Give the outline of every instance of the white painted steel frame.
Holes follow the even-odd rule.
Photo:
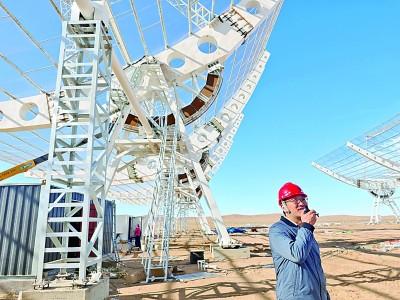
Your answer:
[[[188,18],[189,34],[192,32],[191,25],[193,24],[200,29],[208,25],[211,20],[213,16],[213,12],[208,9],[198,1],[188,0],[167,0],[168,3],[179,11],[180,13]],[[211,6],[214,7],[214,5]]]
[[[196,188],[193,182],[190,172],[186,169],[187,170],[186,174],[188,179],[189,185],[194,196],[193,199],[193,204],[202,229],[205,234],[212,234],[212,232],[209,225],[203,209],[200,203],[200,200],[196,194]]]
[[[148,136],[151,136],[153,133],[152,129],[146,116],[143,111],[135,94],[130,87],[130,83],[125,73],[120,65],[117,57],[114,52],[111,53],[112,57],[112,69],[120,84],[123,90],[126,95],[129,102],[132,107],[132,109],[136,114],[140,120]],[[94,8],[90,0],[74,0],[80,10],[83,16],[87,19],[92,19],[94,12]],[[114,16],[110,15],[109,18],[111,18]]]
[[[176,180],[175,175],[175,157],[177,142],[178,131],[176,125],[169,129],[166,124],[163,133],[163,140],[159,157],[159,168],[157,172],[157,177],[155,183],[155,187],[153,195],[153,199],[148,216],[146,228],[144,232],[145,247],[142,259],[146,276],[146,283],[155,279],[162,279],[166,280],[168,276],[169,258],[169,242],[171,231],[172,220],[174,215],[175,184]],[[156,238],[157,232],[159,228],[161,235],[161,254],[159,260],[159,264],[155,264],[153,255],[154,247],[157,242]],[[152,270],[162,268],[164,274],[160,277],[156,277],[152,275]],[[160,226],[160,221],[162,225]]]
[[[367,158],[368,159],[373,161],[385,167],[393,170],[397,172],[399,172],[399,178],[400,176],[400,164],[397,163],[388,159],[386,159],[374,153],[354,144],[351,142],[347,142],[347,147],[348,147],[354,151]]]
[[[352,186],[366,190],[372,195],[374,199],[369,224],[376,224],[382,222],[378,211],[382,205],[387,205],[391,210],[396,218],[396,222],[400,222],[400,212],[396,203],[392,196],[397,188],[400,184],[400,165],[398,161],[392,160],[398,158],[393,154],[398,148],[396,138],[397,134],[396,127],[400,124],[397,115],[394,119],[375,130],[366,134],[362,137],[346,143],[346,147],[354,153],[343,157],[333,154],[341,152],[337,150],[319,160],[322,162],[313,162],[312,165],[326,174],[336,179]],[[382,174],[382,178],[377,177],[374,172],[378,167],[382,170],[378,174]],[[362,170],[363,165],[367,168],[363,175]],[[382,173],[387,170],[388,175]],[[352,172],[352,168],[358,169]]]
[[[219,139],[220,142],[215,149],[222,149],[223,155],[218,158],[218,165],[222,162],[232,143],[232,139],[242,119],[242,111],[254,90],[264,68],[268,55],[263,53],[263,48],[273,25],[275,19],[271,19],[258,28],[259,30],[254,38],[262,41],[247,48],[248,44],[245,45],[250,57],[252,57],[251,61],[246,61],[247,65],[240,65],[236,72],[246,74],[249,68],[255,68],[243,80],[237,81],[234,90],[237,91],[231,101],[228,101],[220,113],[213,121],[213,125],[208,124],[210,127],[214,126],[219,129],[211,133],[208,147],[212,148]],[[193,186],[200,185],[204,196],[211,210],[217,229],[220,241],[223,246],[228,246],[232,244],[222,220],[221,216],[208,183],[211,174],[209,169],[203,170],[202,166],[198,163],[198,158],[202,153],[201,148],[195,139],[189,139],[189,137],[179,113],[179,101],[173,88],[169,86],[164,78],[159,87],[166,95],[171,109],[176,119],[176,127],[179,128],[179,133],[183,138],[190,153],[188,161],[186,166],[195,170],[197,179],[195,183],[191,183],[193,193]],[[154,133],[132,90],[132,82],[130,82],[112,52],[112,67],[125,92],[134,112],[138,115],[139,119],[146,129],[148,137]],[[60,172],[64,172],[65,176],[61,179],[53,180],[53,184],[60,183],[68,183],[86,176],[84,173],[74,173],[73,170],[77,169],[82,153],[72,150],[68,161],[61,159],[62,155],[58,154],[55,158],[51,157],[50,164],[58,164]],[[105,139],[102,145],[101,159],[109,156],[112,146],[117,138],[125,119],[128,109],[123,111],[115,126],[115,135]],[[69,212],[59,220],[65,223],[72,221],[100,221],[101,218],[89,218],[87,214],[88,209],[87,204],[83,205],[86,210],[83,217],[73,219],[73,215],[81,209],[79,204],[74,205],[70,202],[63,205]],[[192,23],[201,28],[202,24],[195,20],[197,12],[204,15],[212,16],[213,12],[207,11],[206,14],[198,8],[199,2],[195,1],[186,2],[186,12],[188,16],[189,24],[189,34],[192,30]],[[46,251],[64,251],[68,250],[65,240],[73,235],[82,236],[82,234],[66,231],[63,236],[62,244],[57,240],[58,233],[49,232],[47,236],[55,244],[55,248],[49,249]],[[174,215],[173,210],[175,205],[169,206],[172,203],[164,200],[165,209],[163,233],[169,237],[171,230],[171,225],[168,225]],[[91,2],[87,0],[77,0],[76,2],[81,10],[84,17],[87,19],[93,18],[94,12]],[[85,138],[90,139],[87,133],[76,130],[76,132],[61,135],[63,139],[81,139]],[[75,267],[79,265],[80,269],[80,282],[86,281],[86,276],[81,276],[81,272],[85,264],[89,264],[89,259],[84,263],[72,259],[69,266]],[[158,5],[163,33],[164,42],[166,47],[168,46],[167,38],[165,32],[165,25],[163,21],[163,12],[159,0]],[[83,114],[81,108],[71,107],[64,107],[62,111],[65,114]],[[104,170],[107,165],[99,162],[92,165],[94,172],[103,174]],[[61,151],[74,148],[74,144],[62,144],[57,148]],[[110,185],[114,176],[111,174],[109,181],[103,184],[102,188],[105,193]],[[170,185],[164,188],[172,195],[175,195],[175,190]],[[163,238],[164,249],[168,250],[168,244],[169,238]],[[58,262],[60,268],[68,268],[68,263],[62,262]],[[208,224],[204,222],[205,216],[201,217],[206,231],[210,231]],[[93,251],[98,256],[99,252],[96,249],[88,248],[85,253]],[[46,208],[53,209],[63,203],[57,203]],[[92,154],[99,149],[94,147],[87,152]],[[67,189],[58,189],[53,192],[58,192],[67,193]],[[198,209],[202,207],[197,199],[194,204]],[[103,138],[108,134],[108,130],[103,127]],[[121,166],[115,170],[120,172],[126,166]],[[157,208],[156,212],[153,212],[155,219],[160,209]],[[61,122],[56,117],[54,122],[58,124]],[[75,191],[84,192],[84,189],[80,188]],[[108,14],[111,20],[112,15],[109,9]],[[275,18],[279,11],[275,8]],[[164,165],[164,159],[161,159],[161,165]],[[99,232],[95,232],[94,237],[98,236]],[[171,166],[172,170],[175,172],[175,166]],[[55,131],[53,126],[52,140]],[[98,263],[98,258],[97,261],[91,261],[90,263]],[[52,219],[48,222],[56,221],[58,219]],[[143,200],[148,195],[143,194]],[[215,3],[212,1],[213,11]],[[45,267],[51,267],[47,264],[44,264]],[[153,227],[155,222],[150,222]],[[67,225],[68,230],[73,230]],[[169,255],[164,253],[164,258]],[[211,21],[208,18],[207,25]],[[237,45],[241,45],[238,39]],[[171,152],[175,155],[175,149]],[[167,176],[174,179],[175,180],[174,176]],[[171,195],[167,200],[173,198]],[[85,90],[85,86],[80,88]],[[187,177],[191,179],[189,173]],[[139,198],[136,203],[140,203]],[[91,132],[94,130],[92,125]],[[108,20],[104,20],[106,24]],[[244,38],[240,42],[244,42]],[[92,192],[89,196],[93,196]],[[203,214],[199,211],[199,215]],[[88,230],[85,226],[84,230]],[[71,250],[76,250],[71,247]],[[168,258],[163,260],[168,261]]]
[[[79,269],[78,283],[87,284],[87,267],[96,264],[97,273],[101,271],[103,234],[106,172],[109,125],[109,95],[111,84],[111,46],[106,30],[99,19],[95,21],[71,21],[63,23],[63,36],[60,52],[59,68],[57,77],[54,113],[49,150],[49,169],[46,179],[46,184],[41,194],[39,209],[35,251],[37,262],[37,277],[39,285],[43,285],[43,270],[55,268],[65,272],[69,269]],[[44,254],[49,252],[59,253],[61,259],[44,263]],[[50,222],[63,223],[63,231],[56,234],[51,230]],[[63,209],[62,216],[48,218],[48,213],[56,207]],[[70,235],[77,235],[80,240],[80,247],[70,247]],[[96,223],[96,228],[91,237],[89,237],[89,222]],[[83,194],[83,200],[73,204],[75,193]],[[75,259],[69,258],[70,252],[79,252],[79,257]],[[58,195],[54,203],[48,203],[52,194]],[[97,217],[89,217],[92,204]],[[52,240],[52,246],[46,246],[46,239]],[[80,229],[75,228],[73,223],[80,223]],[[78,212],[82,217],[75,217]],[[68,112],[68,118],[63,117]]]
[[[130,56],[126,46],[123,38],[120,32],[118,24],[115,20],[108,0],[105,0],[105,9],[109,18],[110,25],[112,29],[113,34],[116,40],[117,45],[121,52],[126,64],[128,65],[132,63],[132,60]]]

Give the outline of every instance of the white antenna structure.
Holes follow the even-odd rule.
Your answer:
[[[382,204],[388,206],[394,215],[396,223],[400,223],[400,211],[393,196],[400,183],[400,114],[397,114],[395,117],[355,139],[348,142],[343,146],[322,157],[311,164],[315,167],[326,174],[344,183],[367,191],[372,195],[374,200],[370,220],[370,224],[376,224],[381,222],[381,218],[379,213],[379,209]]]
[[[135,205],[149,205],[149,210],[144,235],[143,263],[147,281],[168,278],[169,240],[173,233],[186,227],[182,222],[189,210],[195,213],[204,232],[212,234],[200,199],[209,207],[221,247],[234,247],[238,244],[229,237],[209,183],[229,151],[236,133],[243,119],[243,110],[259,81],[269,57],[265,48],[282,5],[283,0],[202,1],[186,0],[112,1],[68,0],[54,1],[35,3],[35,20],[42,19],[40,26],[18,16],[23,13],[13,1],[0,1],[0,35],[14,37],[13,43],[2,43],[0,50],[0,70],[8,76],[0,79],[0,92],[3,98],[0,102],[0,161],[12,166],[0,175],[0,181],[23,172],[28,176],[45,180],[39,207],[34,263],[37,267],[38,285],[45,285],[44,270],[57,269],[64,273],[75,270],[77,274],[76,283],[84,285],[88,282],[88,269],[94,269],[97,276],[101,271],[105,198]],[[158,242],[161,250],[160,257],[153,257],[153,249]],[[152,275],[154,269],[163,269],[162,276],[158,278]],[[79,246],[70,246],[71,238],[79,239]],[[45,260],[45,254],[50,254],[53,259]]]

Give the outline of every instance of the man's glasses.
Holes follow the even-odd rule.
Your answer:
[[[308,202],[308,198],[298,197],[300,198],[295,198],[289,199],[283,202],[291,202],[296,203],[296,204],[301,202],[306,203]]]

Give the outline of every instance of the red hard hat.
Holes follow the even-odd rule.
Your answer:
[[[278,197],[278,202],[280,207],[283,200],[284,201],[292,198],[298,196],[302,196],[307,197],[307,196],[298,185],[294,184],[290,182],[286,182],[279,190]]]

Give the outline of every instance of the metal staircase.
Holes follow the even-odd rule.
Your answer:
[[[165,125],[163,129],[163,136],[159,159],[159,167],[155,183],[155,187],[153,195],[153,199],[149,213],[146,227],[144,232],[145,240],[145,247],[142,261],[146,275],[146,282],[152,281],[158,279],[167,280],[168,276],[169,256],[169,241],[172,230],[172,221],[174,213],[175,192],[174,191],[176,178],[175,169],[175,155],[177,144],[178,134],[178,130],[176,126],[169,126]],[[160,258],[154,257],[155,246],[160,243],[161,249]]]

